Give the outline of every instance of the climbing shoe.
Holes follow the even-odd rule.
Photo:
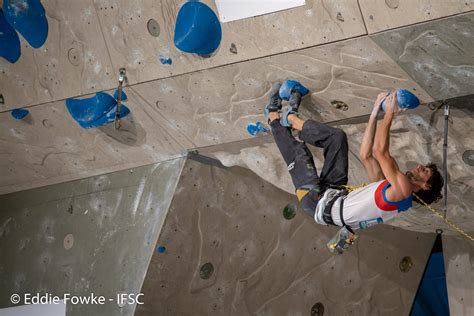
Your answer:
[[[294,112],[298,112],[298,109],[300,105],[302,96],[300,92],[296,91],[292,91],[289,100],[289,105],[292,109]]]
[[[282,126],[292,128],[292,124],[289,122],[288,117],[288,116],[293,114],[298,116],[299,114],[298,112],[294,111],[292,107],[291,106],[287,106],[282,112],[281,114],[280,123]]]
[[[270,97],[269,101],[265,107],[264,114],[265,118],[268,119],[269,117],[269,113],[272,112],[277,112],[281,110],[282,106],[282,100],[279,95],[279,90],[282,84],[278,83],[274,83],[272,86],[271,92],[270,93]]]

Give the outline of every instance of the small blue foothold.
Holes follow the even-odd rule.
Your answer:
[[[172,59],[169,57],[160,56],[160,58],[159,58],[161,63],[164,64],[171,65],[172,63]]]
[[[295,91],[299,92],[302,96],[304,96],[309,93],[309,90],[300,83],[298,81],[292,80],[286,80],[282,85],[280,88],[279,93],[280,97],[284,100],[288,101],[291,95],[291,92]]]
[[[177,48],[184,52],[197,54],[203,56],[208,56],[216,50],[220,44],[222,33],[221,25],[216,15],[210,7],[203,3],[196,1],[189,1],[182,6],[179,11],[176,19],[174,39],[174,43]]]
[[[247,131],[250,135],[255,136],[256,136],[259,134],[263,134],[269,132],[269,131],[262,123],[257,121],[256,124],[249,124],[247,127]]]
[[[159,246],[157,249],[158,253],[164,253],[166,250],[167,249],[163,246]]]
[[[16,120],[20,120],[26,117],[29,113],[29,111],[25,109],[19,108],[21,109],[16,109],[11,112],[12,117],[16,119]]]

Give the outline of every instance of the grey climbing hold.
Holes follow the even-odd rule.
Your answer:
[[[337,19],[342,22],[344,22],[344,19],[341,13],[342,12],[338,12],[336,16],[336,20]]]
[[[330,103],[337,109],[339,109],[343,111],[345,111],[349,109],[349,107],[345,102],[337,100],[332,100]]]
[[[74,236],[71,234],[67,234],[64,239],[63,241],[63,245],[65,250],[69,250],[73,247],[74,243]]]
[[[404,272],[405,273],[409,271],[413,265],[413,261],[411,257],[407,256],[406,256],[404,257],[403,257],[399,265],[400,271]]]
[[[82,58],[81,52],[78,49],[74,48],[70,48],[68,52],[68,59],[70,63],[74,66],[78,66],[81,64]]]
[[[235,54],[239,53],[237,52],[237,48],[235,44],[233,43],[231,43],[230,52],[234,54]]]
[[[386,5],[390,8],[393,9],[397,9],[399,5],[399,0],[385,0]]]
[[[159,37],[161,31],[159,23],[154,19],[150,19],[147,23],[147,27],[148,31],[151,35],[155,37]]]
[[[289,220],[293,219],[296,215],[296,208],[294,204],[290,203],[291,204],[286,205],[284,209],[283,210],[283,215],[285,219]]]
[[[319,303],[314,304],[311,310],[311,316],[323,316],[324,312],[324,306],[321,302],[317,302]]]
[[[465,163],[470,166],[474,166],[474,150],[468,150],[463,153],[462,158],[464,162]]]
[[[200,270],[200,277],[205,280],[210,278],[212,276],[214,269],[212,263],[208,262],[208,263],[203,264]]]

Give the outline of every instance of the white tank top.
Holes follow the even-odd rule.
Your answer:
[[[386,197],[386,189],[391,185],[386,179],[381,181],[372,183],[362,188],[350,192],[345,198],[343,209],[344,222],[354,230],[365,229],[377,224],[386,222],[394,217],[400,212],[408,210],[412,205],[412,196],[400,201],[394,202],[388,201]],[[336,225],[342,226],[340,218],[340,198],[334,204],[332,208],[332,219]]]

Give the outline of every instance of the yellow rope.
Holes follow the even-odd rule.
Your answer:
[[[440,212],[433,208],[425,202],[419,197],[414,193],[412,193],[418,200],[435,214],[443,220],[446,224],[459,233],[472,241],[474,241],[474,237],[470,235],[453,223],[444,217]]]
[[[429,209],[436,215],[439,217],[449,226],[455,231],[469,239],[469,240],[474,241],[474,237],[470,235],[466,232],[453,223],[447,219],[438,211],[430,206],[414,193],[412,193],[421,203]],[[357,186],[352,186],[346,185],[342,186],[349,192],[353,191],[361,188],[367,186],[365,183]]]
[[[346,189],[349,193],[353,191],[364,187],[368,185],[369,184],[364,183],[362,184],[357,186],[343,185],[341,186]]]

